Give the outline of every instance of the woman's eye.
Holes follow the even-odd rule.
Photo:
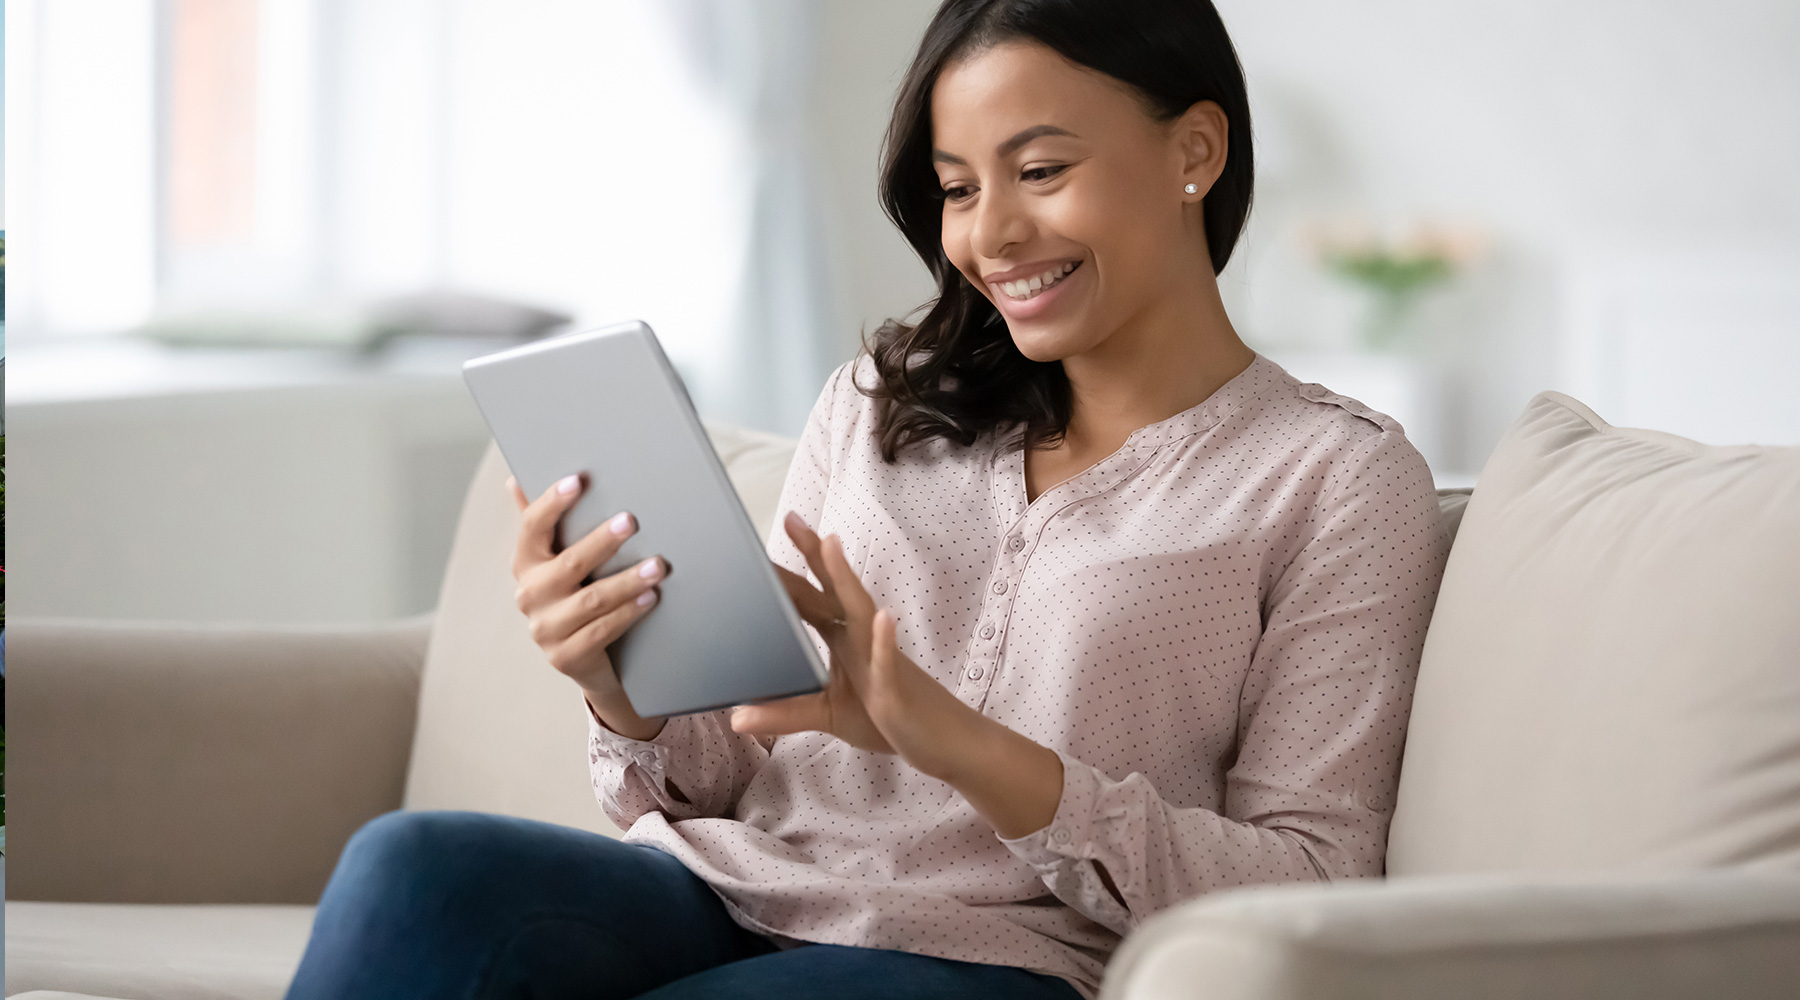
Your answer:
[[[973,193],[973,188],[968,186],[955,186],[957,187],[946,188],[942,190],[941,194],[944,199],[951,202],[958,202],[964,200]]]
[[[1046,180],[1057,175],[1065,169],[1067,165],[1054,165],[1027,169],[1022,174],[1023,179],[1030,181],[1039,181]]]

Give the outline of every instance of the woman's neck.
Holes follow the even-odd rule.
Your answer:
[[[1159,303],[1119,328],[1094,350],[1062,361],[1073,392],[1072,416],[1063,442],[1077,454],[1092,454],[1095,460],[1117,449],[1133,431],[1196,406],[1249,366],[1255,355],[1238,337],[1226,313],[1215,281],[1193,282],[1181,295]]]

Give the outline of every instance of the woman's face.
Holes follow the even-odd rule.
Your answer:
[[[1059,360],[1092,351],[1121,329],[1156,309],[1182,283],[1194,283],[1196,267],[1212,274],[1198,223],[1200,202],[1223,166],[1224,118],[1214,105],[1199,105],[1172,125],[1156,122],[1126,84],[1075,64],[1037,42],[1006,42],[947,65],[936,83],[931,102],[935,170],[944,193],[942,245],[948,259],[1000,310],[1021,353],[1037,361]],[[1204,147],[1210,121],[1216,124],[1215,150]]]

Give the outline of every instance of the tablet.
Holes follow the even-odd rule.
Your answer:
[[[584,474],[588,488],[559,524],[558,548],[584,536],[621,510],[635,514],[640,529],[594,577],[608,575],[658,553],[672,565],[657,606],[608,649],[634,710],[645,717],[675,715],[817,691],[827,679],[826,667],[770,563],[763,542],[738,498],[672,365],[647,324],[631,322],[542,341],[466,361],[463,375],[512,473],[533,500],[565,475]]]

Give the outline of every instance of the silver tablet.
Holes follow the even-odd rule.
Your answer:
[[[583,473],[589,486],[560,524],[559,547],[582,537],[621,510],[633,513],[641,526],[596,578],[661,553],[673,569],[662,585],[662,601],[608,650],[636,712],[649,717],[682,714],[820,690],[828,673],[767,557],[765,548],[708,440],[686,391],[647,324],[632,322],[551,339],[473,359],[464,365],[464,377],[517,481],[533,500],[566,474]]]

